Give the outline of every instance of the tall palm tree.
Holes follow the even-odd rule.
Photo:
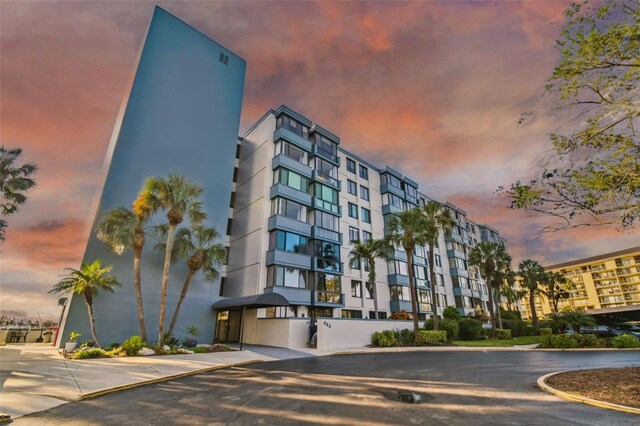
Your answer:
[[[496,269],[494,273],[494,277],[492,287],[495,293],[497,324],[498,328],[502,329],[502,317],[501,313],[502,297],[504,293],[508,293],[511,283],[509,279],[513,273],[511,269],[511,263],[512,259],[505,249],[498,250],[496,258]]]
[[[421,209],[425,219],[427,232],[426,234],[429,251],[429,266],[431,289],[431,301],[433,316],[433,329],[437,331],[439,327],[438,320],[437,309],[436,278],[434,259],[435,257],[434,250],[439,238],[440,232],[445,233],[450,232],[454,225],[453,220],[448,209],[442,206],[439,202],[430,200],[425,203]]]
[[[570,290],[575,287],[575,284],[561,273],[557,272],[548,272],[546,278],[543,282],[543,287],[541,291],[551,301],[554,314],[558,314],[559,310],[558,306],[560,301],[569,297],[570,297]]]
[[[372,293],[374,306],[374,319],[378,319],[378,304],[376,280],[376,269],[375,262],[376,258],[388,259],[388,250],[383,240],[370,239],[363,242],[359,241],[351,241],[354,245],[351,254],[351,259],[362,259],[366,260],[369,266],[369,271],[368,275],[367,286]]]
[[[33,173],[37,171],[37,166],[32,163],[28,163],[18,166],[15,164],[22,153],[21,148],[8,149],[0,145],[0,216],[4,217],[14,213],[20,208],[18,207],[26,202],[26,197],[23,193],[35,186],[36,181],[30,177]],[[0,242],[3,242],[7,223],[4,219],[0,218]]]
[[[83,295],[87,306],[91,333],[94,341],[97,347],[101,346],[95,331],[94,297],[99,289],[106,291],[113,292],[115,287],[120,285],[116,278],[111,274],[112,266],[110,265],[102,267],[100,259],[90,263],[83,263],[80,269],[69,268],[65,269],[68,273],[60,278],[63,278],[53,286],[49,293],[60,293],[70,291]]]
[[[160,210],[165,211],[168,221],[167,239],[165,246],[165,251],[161,289],[158,329],[158,345],[162,346],[164,342],[164,330],[166,315],[166,302],[171,260],[176,229],[183,221],[186,215],[192,225],[198,224],[206,218],[206,214],[202,210],[202,203],[198,199],[203,192],[203,188],[195,184],[182,175],[171,174],[166,178],[160,177],[148,178],[139,197],[139,202],[133,209],[141,209],[154,213]]]
[[[500,290],[500,295],[507,299],[507,308],[511,311],[513,307],[512,305],[521,299],[526,295],[526,292],[517,288],[516,279],[516,271],[510,270],[506,275],[505,280],[501,283]]]
[[[520,262],[518,274],[520,275],[522,282],[523,288],[527,293],[532,316],[532,320],[536,333],[539,333],[539,322],[535,306],[535,299],[541,291],[540,285],[546,280],[547,275],[539,262],[530,259],[526,259]]]
[[[414,336],[417,338],[419,327],[418,321],[417,298],[417,293],[414,276],[413,259],[413,255],[416,245],[424,245],[427,241],[427,228],[425,218],[420,208],[415,208],[391,214],[387,224],[387,234],[385,238],[386,247],[393,248],[402,246],[406,253],[413,319],[414,331]]]
[[[488,307],[492,330],[492,337],[495,337],[496,329],[496,321],[494,309],[494,292],[493,288],[494,282],[494,276],[499,266],[499,259],[504,251],[504,247],[494,242],[483,241],[470,250],[468,260],[471,265],[478,267],[480,273],[484,278],[489,291],[487,291],[489,300]]]
[[[218,267],[223,262],[225,255],[225,246],[219,242],[220,236],[215,228],[202,225],[195,225],[190,228],[182,228],[177,231],[173,248],[173,258],[187,259],[188,270],[183,284],[181,292],[168,329],[166,335],[172,336],[181,306],[187,294],[189,287],[194,276],[198,271],[202,270],[204,274],[205,279],[209,281],[214,281],[219,275]],[[161,243],[156,246],[157,250],[164,251],[166,244]],[[159,232],[164,233],[168,232],[168,227],[164,227],[159,228]]]
[[[133,256],[134,287],[136,292],[137,306],[140,329],[140,335],[143,341],[147,342],[146,326],[145,322],[141,286],[141,271],[140,266],[142,253],[145,243],[145,225],[149,220],[151,213],[142,203],[141,196],[138,196],[134,204],[133,210],[122,208],[113,209],[106,212],[105,216],[98,222],[96,229],[97,238],[106,243],[116,254],[120,255],[128,248],[132,248]]]

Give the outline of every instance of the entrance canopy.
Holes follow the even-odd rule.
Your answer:
[[[266,294],[261,294],[224,299],[217,302],[212,305],[212,310],[240,310],[244,308],[249,309],[254,309],[281,306],[289,306],[289,301],[283,296],[277,293],[264,293]]]
[[[587,310],[585,312],[596,317],[597,320],[603,319],[601,320],[612,322],[619,322],[640,321],[640,305],[633,305],[629,306],[625,306]]]

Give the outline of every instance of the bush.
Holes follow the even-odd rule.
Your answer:
[[[457,321],[461,319],[462,318],[457,308],[453,306],[447,306],[443,311],[443,318],[445,319]]]
[[[189,349],[195,353],[206,353],[208,352],[208,348],[203,346],[197,346]]]
[[[515,310],[506,310],[501,307],[501,316],[503,320],[521,320],[521,314],[519,311]]]
[[[446,331],[440,330],[436,331],[432,330],[419,330],[416,341],[416,346],[439,345],[447,342],[447,335]]]
[[[479,309],[475,311],[475,312],[468,315],[468,318],[474,319],[480,321],[481,323],[485,323],[489,321],[489,317],[483,310]]]
[[[578,341],[574,336],[566,334],[560,334],[556,335],[544,336],[541,347],[546,348],[560,348],[558,349],[574,348],[578,347]]]
[[[72,359],[80,359],[101,358],[109,358],[113,356],[103,349],[99,348],[92,348],[87,350],[77,351],[72,357]]]
[[[413,344],[413,331],[409,329],[404,329],[397,332],[397,337],[398,343],[402,346],[409,346]]]
[[[579,347],[594,348],[607,347],[607,340],[600,338],[594,334],[585,334],[581,335],[576,335],[574,336],[577,342]]]
[[[87,347],[89,347],[93,348],[95,346],[95,342],[93,341],[85,341],[80,345],[80,349]]]
[[[468,318],[463,318],[458,322],[459,330],[459,340],[479,340],[482,336],[482,322],[474,319]]]
[[[535,327],[532,325],[526,325],[525,328],[525,334],[523,335],[535,335],[536,331],[535,332]]]
[[[552,328],[548,327],[543,327],[545,328],[540,328],[540,335],[544,336],[548,335],[552,335],[553,334],[552,330],[553,332]]]
[[[123,342],[122,346],[122,350],[127,353],[128,356],[136,356],[139,350],[143,348],[145,345],[140,336],[133,336]]]
[[[624,348],[636,348],[640,347],[640,342],[635,336],[627,334],[623,334],[612,338],[611,342],[612,346],[619,349]]]
[[[439,330],[447,331],[447,338],[449,341],[453,340],[457,338],[459,333],[459,326],[457,321],[450,319],[441,319],[439,322]],[[428,319],[430,320],[425,321],[424,328],[426,330],[433,330],[433,319]]]
[[[372,336],[372,345],[380,347],[388,347],[397,346],[398,342],[396,337],[396,333],[392,330],[385,330],[380,332],[374,332]]]
[[[508,340],[512,339],[512,337],[511,330],[507,329],[496,329],[496,338],[500,340]]]
[[[391,320],[411,320],[413,319],[411,315],[407,311],[403,310],[400,311],[394,312],[389,316],[390,321]]]
[[[527,335],[527,325],[523,320],[515,318],[517,319],[509,319],[507,320],[503,319],[502,323],[503,329],[510,329],[512,337],[519,337]]]

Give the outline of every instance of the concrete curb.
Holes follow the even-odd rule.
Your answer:
[[[567,400],[578,402],[593,406],[634,414],[640,415],[640,409],[636,408],[612,403],[593,399],[572,394],[556,389],[545,383],[545,380],[550,377],[562,373],[569,371],[561,371],[547,374],[537,379],[537,384],[542,390]]]
[[[100,390],[81,395],[77,400],[81,401],[116,392],[135,388],[143,386],[185,377],[226,368],[235,367],[254,363],[265,362],[261,360],[251,360],[233,363],[198,369],[162,377],[114,387]]]

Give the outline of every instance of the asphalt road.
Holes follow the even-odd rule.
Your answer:
[[[640,365],[640,351],[591,351],[569,352],[524,351],[520,352],[422,352],[346,355],[288,360],[220,370],[115,393],[85,401],[70,403],[47,411],[16,419],[15,425],[166,425],[238,424],[243,425],[324,424],[375,425],[406,424],[480,425],[485,424],[550,425],[640,425],[640,416],[607,410],[566,401],[539,390],[535,384],[538,377],[547,373],[561,370]],[[399,394],[417,393],[421,400],[416,403],[402,402]]]

